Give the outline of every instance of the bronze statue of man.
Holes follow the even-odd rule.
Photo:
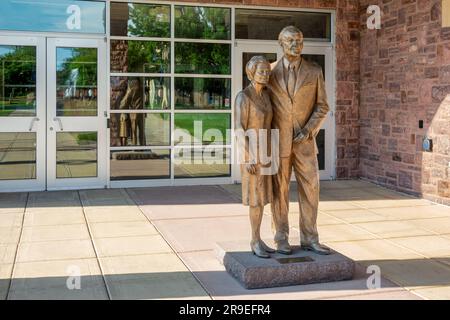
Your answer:
[[[279,36],[279,42],[283,49],[284,55],[280,60],[272,64],[272,73],[269,84],[269,89],[273,110],[272,128],[279,130],[279,136],[280,144],[279,148],[280,156],[279,171],[273,178],[273,199],[271,206],[275,231],[275,242],[277,252],[284,254],[291,254],[292,250],[288,241],[289,233],[288,215],[289,211],[289,185],[293,167],[298,187],[298,197],[300,213],[300,226],[301,248],[321,254],[330,254],[330,250],[320,245],[317,227],[317,218],[319,199],[319,172],[317,156],[318,151],[315,139],[329,110],[322,71],[320,67],[307,61],[302,58],[303,42],[303,34],[299,29],[293,26],[288,26],[282,30]]]

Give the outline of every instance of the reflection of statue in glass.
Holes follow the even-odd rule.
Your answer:
[[[251,84],[236,96],[236,129],[250,136],[256,137],[257,144],[255,150],[252,150],[248,142],[242,139],[240,143],[241,152],[245,155],[245,163],[241,163],[242,193],[243,204],[250,207],[249,210],[252,233],[251,248],[254,254],[263,258],[270,258],[269,254],[275,251],[269,247],[260,239],[260,230],[263,214],[264,206],[270,202],[272,198],[272,177],[261,172],[263,165],[260,160],[260,148],[264,148],[263,141],[259,140],[262,135],[267,134],[266,142],[271,141],[270,136],[272,116],[272,108],[270,98],[266,88],[269,81],[270,71],[270,64],[263,56],[255,56],[248,63],[246,67],[246,72]],[[262,154],[269,154],[268,150],[264,150]],[[265,128],[265,132],[259,131]]]
[[[130,81],[127,91],[120,104],[119,109],[136,110],[143,110],[143,94],[139,77]],[[145,131],[144,124],[145,126],[144,117],[145,115],[142,113],[130,113],[129,116],[131,131],[131,135],[132,145],[138,145],[138,138],[139,140],[139,145],[145,145]],[[123,146],[123,140],[122,133],[128,130],[123,126],[126,126],[124,121],[122,121],[123,117],[121,117],[120,125],[121,125],[119,130],[122,144]]]

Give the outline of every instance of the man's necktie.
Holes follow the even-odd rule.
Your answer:
[[[289,65],[288,80],[287,87],[290,98],[293,99],[295,91],[296,79],[295,68],[293,65]]]

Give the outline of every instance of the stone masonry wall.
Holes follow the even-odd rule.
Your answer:
[[[361,15],[361,54],[360,163],[361,176],[377,183],[399,190],[419,195],[438,202],[450,204],[450,182],[449,178],[450,152],[450,28],[442,28],[441,19],[441,0],[361,0],[360,5]],[[366,23],[368,5],[379,5],[382,10],[382,26],[380,30],[367,30]],[[422,152],[422,139],[426,135],[433,139],[434,149],[432,153]],[[419,128],[419,121],[423,121],[423,129]]]
[[[359,97],[360,70],[359,59],[360,54],[359,49],[359,0],[221,0],[209,1],[203,0],[194,2],[207,3],[264,6],[294,8],[336,9],[336,107],[335,113],[336,125],[336,145],[337,149],[336,174],[338,179],[345,179],[358,177],[359,169]]]

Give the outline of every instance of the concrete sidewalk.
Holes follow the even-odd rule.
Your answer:
[[[258,290],[245,290],[226,273],[213,254],[213,246],[217,242],[249,239],[250,229],[247,209],[240,204],[240,189],[239,185],[152,188],[0,194],[0,299],[9,299],[421,299],[450,299],[450,208],[390,191],[362,181],[322,182],[319,222],[320,241],[359,263],[354,280],[334,283]],[[366,283],[367,279],[366,268],[372,265],[380,266],[382,276],[381,289],[369,290]],[[291,208],[291,238],[298,238],[298,206],[295,201],[296,192],[292,189]],[[270,211],[267,206],[262,229],[262,237],[271,240]],[[78,283],[75,275],[80,275],[80,290],[71,290],[67,288]]]

